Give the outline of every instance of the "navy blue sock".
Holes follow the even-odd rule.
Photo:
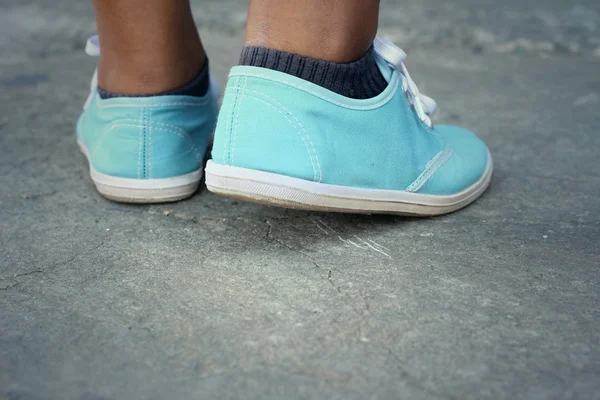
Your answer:
[[[180,88],[160,93],[136,95],[121,94],[110,92],[98,87],[97,90],[101,98],[105,99],[121,97],[139,97],[162,96],[176,95],[202,97],[207,93],[210,81],[209,68],[209,62],[207,58],[203,66],[197,76],[187,84]]]
[[[244,47],[240,59],[240,65],[261,67],[286,73],[311,82],[332,91],[347,97],[357,99],[368,99],[378,95],[384,91],[388,85],[376,62],[373,47],[357,61],[346,63],[335,63],[262,47]]]

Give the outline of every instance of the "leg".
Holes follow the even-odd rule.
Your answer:
[[[205,61],[205,55],[192,15],[188,0],[93,0],[99,37],[101,44],[101,54],[98,67],[99,86],[106,91],[133,95],[165,92],[182,86],[189,82],[197,75]]]
[[[265,47],[338,63],[347,63],[358,59],[363,56],[372,44],[378,29],[379,0],[305,0],[301,1],[291,0],[250,0],[246,45]]]
[[[123,202],[152,203],[175,201],[191,196],[198,188],[203,172],[203,163],[212,135],[218,110],[215,90],[211,90],[207,60],[193,20],[188,0],[94,0],[100,44],[100,58],[98,66],[98,81],[92,80],[92,89],[77,125],[77,137],[79,145],[89,161],[91,177],[100,193],[110,199]],[[89,44],[90,54],[97,54],[97,40],[91,40]]]
[[[379,0],[332,0],[328,1],[312,0],[305,1],[283,0],[251,0],[247,30],[246,45],[241,58],[241,64],[273,69],[296,76],[348,97],[363,99],[373,97],[381,93],[387,85],[370,50],[377,31],[379,7]]]
[[[312,210],[363,213],[392,213],[416,215],[439,215],[465,207],[481,195],[490,182],[492,163],[486,146],[471,133],[462,129],[445,126],[434,127],[430,118],[436,102],[420,93],[404,64],[405,53],[390,42],[374,38],[377,31],[379,0],[251,0],[246,43],[239,65],[231,71],[215,136],[213,158],[206,166],[206,182],[209,190],[225,195],[271,205]]]

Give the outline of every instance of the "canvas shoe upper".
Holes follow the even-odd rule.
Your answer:
[[[217,104],[218,90],[213,80],[205,97],[175,96],[124,97],[102,99],[97,92],[96,74],[94,74],[90,94],[77,123],[77,141],[89,162],[91,176],[97,188],[104,196],[117,201],[145,203],[175,201],[192,195],[197,189],[203,173],[204,160],[214,129],[218,108]],[[88,41],[88,54],[99,55],[98,39],[94,37]]]
[[[485,144],[469,131],[451,126],[434,126],[430,118],[437,105],[432,99],[421,94],[404,65],[405,53],[390,42],[377,39],[374,45],[380,68],[389,85],[383,93],[371,99],[361,100],[347,98],[312,83],[278,71],[248,66],[234,67],[230,74],[216,130],[212,159],[207,166],[207,187],[214,192],[263,203],[306,209],[368,213],[394,213],[424,215],[443,214],[464,207],[481,195],[490,182],[493,161]]]

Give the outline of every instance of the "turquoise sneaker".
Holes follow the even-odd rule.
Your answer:
[[[91,178],[100,194],[109,199],[121,202],[136,203],[155,203],[177,201],[193,195],[197,189],[202,178],[205,156],[211,140],[217,118],[219,90],[213,79],[207,95],[201,98],[188,96],[163,96],[101,99],[97,92],[97,73],[92,80],[91,91],[77,124],[77,142],[88,160]],[[88,41],[87,52],[92,55],[99,55],[98,37],[93,37]]]
[[[483,193],[490,183],[493,167],[492,158],[485,144],[469,131],[451,126],[433,126],[430,117],[436,107],[434,100],[420,94],[404,65],[405,53],[388,41],[377,39],[374,44],[380,69],[389,84],[386,90],[377,97],[365,100],[350,99],[285,73],[255,67],[237,66],[231,71],[216,130],[212,158],[206,167],[206,183],[210,191],[235,198],[271,205],[308,210],[362,213],[386,213],[428,216],[449,213],[469,205]]]

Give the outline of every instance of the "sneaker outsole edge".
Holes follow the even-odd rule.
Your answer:
[[[481,178],[463,191],[452,195],[431,195],[401,191],[356,188],[313,182],[297,178],[255,170],[218,164],[211,160],[206,165],[206,183],[208,190],[214,193],[250,202],[287,208],[317,211],[368,214],[391,214],[417,216],[434,216],[452,213],[465,207],[477,200],[485,191],[490,184],[493,170],[492,156],[488,153],[488,162]]]
[[[179,201],[190,197],[197,191],[203,176],[203,170],[201,168],[191,173],[170,178],[158,179],[134,179],[117,177],[101,173],[95,170],[91,164],[89,158],[89,153],[85,145],[80,141],[78,141],[79,148],[88,160],[89,169],[91,178],[94,183],[97,190],[102,196],[110,200],[125,203],[145,204],[166,203]]]

